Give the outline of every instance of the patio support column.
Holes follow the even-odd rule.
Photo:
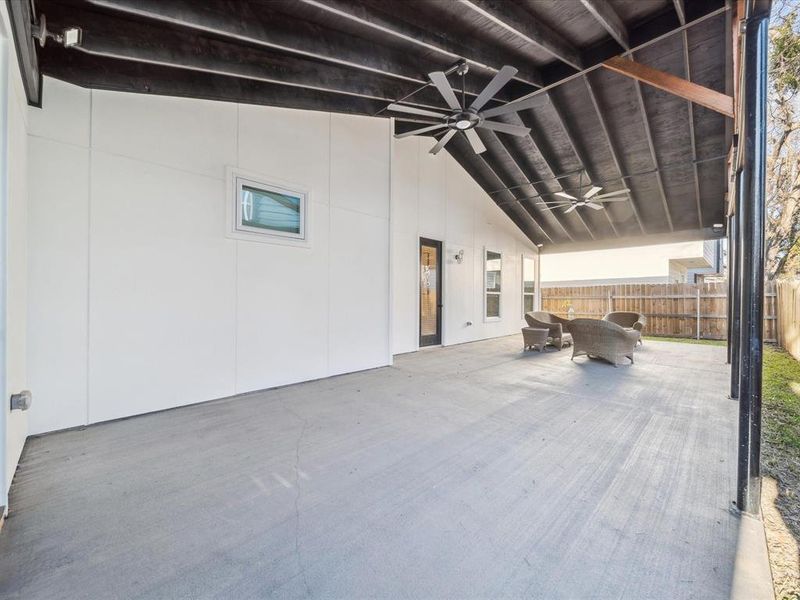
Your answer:
[[[735,400],[739,398],[740,351],[741,319],[741,272],[740,268],[741,240],[739,218],[743,193],[742,188],[742,174],[739,170],[735,177],[734,185],[735,201],[735,211],[730,220],[729,271],[729,304],[730,326],[729,351],[731,368],[730,398]]]
[[[735,215],[731,214],[727,220],[727,277],[728,281],[727,300],[727,330],[726,334],[727,346],[727,355],[726,364],[732,364],[733,351],[733,303],[734,283],[733,272],[734,274]]]
[[[737,506],[742,511],[758,514],[760,501],[760,459],[763,329],[764,249],[766,141],[766,111],[769,1],[755,1],[747,15],[744,46],[744,112],[740,132],[743,155],[741,210],[738,214],[740,235],[741,312],[739,410],[739,434],[737,488]]]

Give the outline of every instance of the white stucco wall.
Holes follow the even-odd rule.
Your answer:
[[[452,343],[518,331],[521,315],[519,259],[524,248],[533,253],[511,222],[447,155],[431,159],[415,139],[394,145],[389,120],[324,113],[86,90],[46,78],[43,110],[30,109],[30,282],[28,363],[35,402],[29,418],[33,434],[389,364],[393,353],[416,348],[418,233],[444,240],[446,256],[465,248],[466,260],[457,268],[447,264],[445,343]],[[292,182],[311,190],[310,249],[229,239],[225,234],[225,170],[229,165],[262,175],[267,180]],[[503,250],[506,281],[502,322],[483,324],[480,257],[484,244]]]

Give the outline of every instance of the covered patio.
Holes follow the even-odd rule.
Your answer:
[[[30,439],[10,494],[15,511],[0,537],[0,595],[7,598],[72,597],[167,598],[329,597],[729,598],[740,518],[730,507],[736,491],[736,404],[719,393],[728,380],[724,348],[650,341],[637,351],[636,366],[615,368],[584,357],[569,361],[569,351],[522,352],[519,335],[400,356],[386,367]]]
[[[0,385],[7,399],[0,420],[0,590],[2,597],[138,598],[377,597],[764,598],[763,539],[740,540],[759,515],[765,127],[769,0],[594,0],[541,2],[530,0],[252,0],[15,0],[0,4],[0,235]],[[523,352],[520,330],[541,305],[540,254],[728,237],[728,348],[649,342],[635,350],[636,364],[617,367],[562,351]],[[637,332],[603,321],[633,344]]]

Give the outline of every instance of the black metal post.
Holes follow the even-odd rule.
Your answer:
[[[764,250],[766,151],[766,111],[769,2],[765,2],[766,10],[753,10],[748,14],[744,39],[744,115],[740,133],[743,155],[741,211],[739,217],[741,244],[741,310],[739,412],[739,430],[737,504],[740,510],[755,514],[759,513],[760,497],[760,460],[763,326]]]
[[[733,349],[733,304],[732,300],[733,292],[733,263],[735,223],[735,217],[732,213],[728,218],[727,223],[727,262],[726,262],[728,290],[727,291],[727,316],[726,329],[727,351],[726,364],[731,364]]]
[[[739,378],[741,362],[740,342],[741,332],[741,286],[742,282],[740,265],[741,249],[740,218],[743,193],[742,184],[743,179],[741,171],[738,171],[735,178],[735,212],[731,220],[731,235],[732,243],[729,258],[729,272],[731,292],[729,298],[731,321],[731,340],[729,348],[731,359],[731,376],[730,397],[735,400],[739,398]]]

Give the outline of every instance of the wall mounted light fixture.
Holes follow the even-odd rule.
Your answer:
[[[457,263],[460,264],[462,263],[464,255],[464,251],[462,248],[454,257]]]

